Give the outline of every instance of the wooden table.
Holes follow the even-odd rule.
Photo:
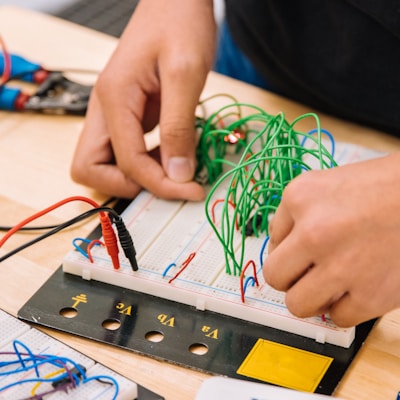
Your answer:
[[[89,197],[101,203],[106,197],[88,188],[73,183],[69,175],[70,162],[83,121],[82,117],[34,115],[0,112],[0,193],[1,225],[11,226],[34,213],[68,196],[80,195]],[[115,39],[49,16],[13,7],[0,7],[0,32],[10,52],[18,53],[51,69],[67,69],[76,68],[99,71],[105,64],[116,44]],[[338,387],[335,395],[347,399],[395,400],[400,386],[400,311],[394,311],[382,318],[375,327]],[[46,332],[163,396],[168,400],[185,400],[194,398],[196,392],[207,375],[112,347],[69,335],[47,330]],[[93,220],[72,229],[67,230],[29,248],[0,264],[0,308],[14,315],[59,266],[64,255],[71,247],[71,240],[78,235],[85,236],[97,225],[97,220]],[[284,111],[289,121],[310,110],[305,107],[264,91],[211,72],[203,96],[224,92],[232,94],[239,100],[260,106],[271,114]],[[337,140],[348,141],[384,151],[400,150],[400,142],[394,138],[376,131],[319,114],[324,128],[329,129]],[[70,203],[41,219],[40,223],[60,223],[88,209],[84,203]],[[34,235],[20,233],[12,237],[3,247],[2,254],[29,240]]]

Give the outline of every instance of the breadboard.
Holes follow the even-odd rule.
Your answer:
[[[110,376],[118,382],[119,390],[117,400],[131,400],[138,399],[138,387],[136,383],[100,364],[44,333],[34,328],[1,310],[0,311],[0,399],[16,399],[31,398],[35,383],[27,383],[14,385],[7,389],[1,390],[8,385],[25,380],[32,379],[36,377],[34,368],[26,372],[21,366],[18,372],[11,375],[5,373],[16,369],[14,365],[2,366],[6,363],[16,358],[12,341],[17,340],[25,345],[36,355],[50,355],[69,358],[84,367],[88,378],[95,376],[104,375]],[[82,384],[66,392],[61,391],[46,395],[46,399],[54,400],[71,398],[92,400],[99,399],[109,399],[113,398],[114,387],[100,382],[95,379],[87,383]],[[50,375],[60,368],[48,363],[37,366],[41,378]],[[37,390],[37,394],[53,390],[50,382],[42,382]]]
[[[263,283],[259,287],[247,286],[244,304],[241,299],[239,276],[228,275],[225,271],[224,251],[204,216],[204,204],[200,203],[170,202],[161,200],[146,192],[142,192],[123,213],[124,220],[133,237],[137,251],[139,270],[133,271],[128,261],[121,256],[121,269],[114,270],[104,249],[99,247],[92,251],[94,264],[76,251],[71,251],[63,260],[63,272],[79,275],[88,280],[93,279],[193,306],[200,310],[209,310],[315,339],[319,342],[326,342],[349,348],[354,338],[354,328],[342,329],[319,317],[304,319],[299,319],[290,314],[284,304],[284,295]],[[246,247],[249,257],[258,260],[262,239],[248,238]],[[196,254],[189,266],[175,279],[171,282],[185,260],[194,251]],[[258,280],[262,279],[258,272]]]
[[[265,238],[246,237],[244,258],[256,261],[259,286],[247,284],[244,299],[242,297],[240,276],[226,273],[226,265],[223,248],[206,218],[204,203],[160,200],[144,190],[121,214],[132,236],[136,247],[139,270],[133,271],[128,261],[121,254],[121,269],[114,270],[105,249],[99,246],[92,250],[93,263],[76,251],[69,252],[63,260],[63,272],[78,275],[87,280],[95,280],[156,296],[195,307],[199,310],[208,310],[311,338],[320,343],[328,343],[348,348],[353,342],[355,335],[355,328],[342,329],[334,325],[329,318],[324,316],[304,319],[295,318],[285,307],[284,294],[269,287],[262,279],[260,254]],[[338,144],[336,151],[337,157],[342,164],[376,156],[376,153],[357,146]],[[191,255],[195,255],[186,268],[181,267]],[[236,240],[237,252],[242,246],[242,241]]]

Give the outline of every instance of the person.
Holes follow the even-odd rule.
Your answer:
[[[212,0],[170,0],[166,2],[143,0],[138,5],[114,52],[94,87],[84,125],[71,166],[73,180],[111,195],[132,198],[143,188],[162,198],[198,201],[204,198],[203,188],[193,180],[195,157],[194,113],[208,73],[213,66],[217,39]],[[341,326],[351,326],[382,315],[400,306],[400,153],[394,153],[383,157],[322,171],[312,171],[302,174],[288,184],[270,227],[269,254],[262,269],[266,282],[278,290],[286,291],[286,305],[293,314],[303,317],[328,313],[333,322]],[[399,94],[400,90],[400,14],[395,2],[387,0],[290,0],[283,2],[276,0],[226,0],[226,25],[221,28],[232,45],[219,44],[216,61],[232,56],[225,66],[236,67],[236,73],[251,70],[250,77],[256,77],[256,83],[321,110],[395,134],[400,134]],[[143,134],[158,123],[160,127],[160,154],[146,151]]]

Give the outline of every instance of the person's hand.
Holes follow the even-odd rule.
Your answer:
[[[214,56],[215,44],[215,27],[212,0],[172,0],[166,1],[146,0],[139,3],[108,64],[100,76],[92,92],[83,130],[77,146],[71,168],[71,175],[74,180],[110,195],[133,198],[143,187],[161,198],[199,200],[204,197],[204,189],[194,181],[196,137],[195,132],[195,110]],[[160,128],[160,160],[147,152],[143,135],[159,122]]]
[[[264,276],[267,283],[278,290],[286,291],[286,303],[289,310],[298,317],[307,317],[328,313],[333,321],[340,326],[351,326],[382,315],[400,306],[400,154],[394,154],[383,158],[344,166],[324,171],[311,171],[303,174],[289,183],[284,191],[281,202],[271,222],[269,252],[263,267]]]

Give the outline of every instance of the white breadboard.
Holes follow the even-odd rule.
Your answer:
[[[0,400],[32,398],[32,389],[36,395],[53,389],[51,383],[43,382],[35,389],[35,382],[14,385],[7,389],[4,389],[7,385],[37,377],[34,369],[25,372],[21,366],[11,365],[4,365],[10,361],[16,359],[13,343],[16,340],[27,346],[34,355],[53,355],[57,357],[65,357],[84,367],[88,378],[95,376],[106,376],[111,377],[118,382],[119,391],[116,399],[121,400],[133,400],[137,398],[137,385],[133,382],[89,358],[53,338],[21,321],[0,309]],[[97,400],[106,400],[113,399],[115,394],[115,386],[96,380],[92,380],[86,383],[80,383],[77,387],[69,389],[68,392],[58,391],[44,397],[50,400],[74,399]],[[60,368],[49,363],[38,364],[38,370],[41,377],[49,376]],[[11,375],[6,372],[19,369],[19,371]],[[23,353],[24,349],[19,346],[19,350]]]
[[[259,286],[247,285],[244,303],[241,298],[240,276],[227,275],[223,248],[207,220],[203,203],[161,200],[144,191],[131,203],[122,216],[135,244],[139,270],[134,272],[120,251],[121,266],[120,270],[114,270],[105,249],[97,245],[92,251],[93,263],[76,251],[69,252],[63,260],[63,271],[69,273],[81,276],[85,279],[93,279],[193,306],[200,310],[208,310],[308,337],[322,343],[329,343],[347,348],[351,345],[355,336],[355,328],[343,329],[336,326],[329,320],[329,316],[300,319],[290,314],[285,305],[284,294],[271,288],[263,281],[260,262],[260,251],[265,238],[247,237],[245,248],[245,260],[253,259],[256,263]],[[368,158],[376,157],[378,153],[355,146],[337,144],[336,157],[342,164]],[[182,265],[191,253],[196,253],[187,268],[180,270]]]

